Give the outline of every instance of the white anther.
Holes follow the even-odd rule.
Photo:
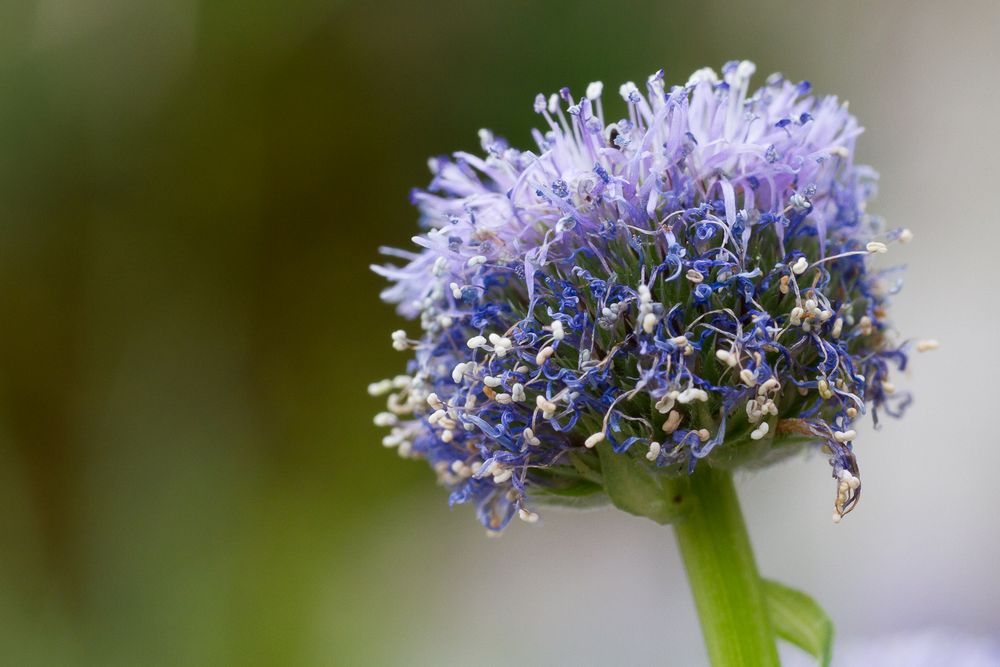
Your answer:
[[[842,332],[843,324],[843,318],[838,317],[834,322],[832,329],[831,334],[833,338],[839,338]]]
[[[391,380],[382,380],[377,382],[369,384],[367,388],[369,395],[374,396],[381,396],[392,390],[392,384]]]
[[[850,150],[846,147],[842,146],[838,146],[830,149],[830,155],[845,158],[850,157]]]
[[[857,408],[853,407],[849,407],[844,411],[849,419],[854,419],[858,413]]]
[[[487,344],[487,340],[484,336],[478,335],[470,338],[467,342],[467,347],[471,349],[475,349],[483,347]]]
[[[406,400],[401,400],[400,394],[396,393],[391,393],[386,400],[386,406],[388,410],[397,415],[406,415],[414,412],[414,406],[412,404],[416,399],[415,395],[408,396]]]
[[[526,427],[523,431],[523,436],[525,440],[529,445],[538,447],[541,443],[540,439],[536,436],[535,436],[533,431],[530,427]]]
[[[554,320],[551,325],[553,337],[556,340],[563,340],[565,333],[564,328],[562,322],[558,320]]]
[[[456,282],[453,282],[449,285],[453,298],[458,299],[462,299],[462,291],[460,287]]]
[[[495,395],[495,400],[499,403],[504,405],[509,404],[513,401],[510,393],[499,393]]]
[[[703,442],[707,442],[711,435],[708,429],[702,428],[696,432],[699,438]]]
[[[603,83],[599,81],[594,81],[589,84],[586,89],[585,96],[590,100],[595,100],[602,95],[603,87]]]
[[[505,482],[509,480],[513,475],[513,469],[509,468],[502,468],[493,473],[493,482],[496,484],[500,484]]]
[[[467,261],[467,267],[476,267],[486,263],[487,257],[483,255],[478,255],[471,258]]]
[[[781,277],[779,281],[779,292],[784,295],[789,294],[789,276],[786,275]]]
[[[427,396],[426,400],[429,406],[435,409],[441,409],[444,407],[444,403],[440,399],[437,394],[432,392]]]
[[[647,313],[644,317],[642,323],[642,327],[644,332],[648,334],[652,334],[655,329],[658,320],[657,316],[653,313]]]
[[[800,256],[791,266],[792,273],[796,275],[800,275],[806,271],[809,265],[808,261],[804,256]]]
[[[376,414],[373,420],[375,426],[382,427],[388,427],[396,425],[398,422],[398,416],[390,412],[381,412]]]
[[[844,443],[852,441],[856,438],[857,434],[855,430],[851,429],[845,431],[834,431],[833,436],[837,442]]]
[[[450,429],[445,429],[441,434],[440,440],[445,443],[450,443],[453,439],[454,435],[453,431]]]
[[[694,387],[690,387],[680,393],[677,397],[677,401],[682,404],[687,404],[696,400],[704,402],[708,400],[708,395],[704,390]]]
[[[651,302],[651,293],[648,286],[644,284],[640,284],[637,289],[641,304],[647,304]]]
[[[838,490],[838,496],[842,495],[845,501],[847,498],[847,489],[854,490],[860,487],[860,479],[852,474],[851,472],[845,469],[846,470],[841,470],[838,476],[841,481]]]
[[[680,392],[674,391],[668,391],[655,403],[654,407],[661,413],[665,414],[671,411]]]
[[[913,240],[914,235],[910,229],[905,228],[900,231],[898,238],[900,243],[904,244],[908,243]]]
[[[465,373],[467,366],[467,362],[459,362],[454,368],[452,372],[452,378],[455,383],[461,383]]]
[[[536,404],[537,408],[542,410],[544,419],[549,419],[553,417],[558,407],[555,403],[548,400],[543,396],[540,395],[536,397]]]
[[[870,335],[872,331],[873,324],[872,320],[869,316],[865,315],[859,321],[859,328],[860,332],[864,335]]]
[[[494,347],[494,352],[497,357],[501,358],[505,357],[506,353],[512,348],[513,344],[509,338],[501,336],[495,333],[491,333],[489,336],[489,341]]]
[[[519,511],[518,515],[521,520],[527,523],[532,524],[536,523],[539,519],[539,515],[535,513],[522,508]]]
[[[395,331],[391,334],[392,344],[393,348],[399,351],[404,351],[408,349],[407,336],[406,331],[401,329]]]
[[[817,302],[813,299],[807,299],[804,304],[804,310],[809,313],[815,313],[817,310]]]
[[[888,247],[884,243],[873,241],[866,244],[866,250],[870,253],[879,254],[883,254],[888,252]]]
[[[735,367],[738,362],[738,357],[734,354],[726,350],[717,350],[715,354],[716,358],[730,367]]]
[[[493,333],[492,332],[489,336],[490,343],[496,347],[501,347],[509,349],[514,345],[510,338]]]
[[[819,378],[817,382],[817,388],[820,395],[824,399],[828,399],[833,398],[834,394],[830,387],[829,382],[824,378]]]
[[[512,387],[511,396],[513,401],[518,402],[522,402],[526,400],[526,397],[523,384],[519,383],[515,383]]]
[[[893,394],[896,390],[895,385],[888,381],[882,381],[882,387],[883,391],[887,394]]]
[[[483,382],[487,387],[494,388],[500,385],[503,381],[499,378],[494,376],[486,376],[483,378]]]
[[[769,431],[769,424],[766,422],[761,422],[750,434],[751,439],[756,441],[762,439]]]
[[[646,454],[646,459],[650,461],[654,461],[658,458],[661,451],[661,447],[660,443],[654,441],[649,444],[649,450]]]
[[[536,356],[536,364],[540,366],[544,364],[546,360],[550,358],[554,353],[555,349],[551,346],[546,346],[539,351]]]
[[[677,410],[672,410],[668,415],[666,420],[661,429],[668,435],[673,433],[678,427],[681,421],[681,415]]]
[[[923,352],[930,351],[938,349],[940,345],[938,341],[933,339],[929,339],[927,340],[923,340],[918,342],[916,346],[916,352]]]
[[[762,396],[771,391],[776,390],[780,387],[780,383],[776,379],[772,377],[767,380],[758,387],[758,395]]]
[[[604,432],[598,432],[591,435],[585,440],[584,444],[586,448],[593,448],[599,443],[605,440],[605,436]]]
[[[434,412],[428,417],[428,421],[431,425],[436,424],[447,416],[447,411],[443,409],[439,409]]]
[[[757,381],[756,378],[756,373],[752,370],[748,368],[745,368],[740,371],[739,376],[741,380],[746,386],[751,387],[755,386]]]
[[[833,523],[838,524],[840,523],[843,517],[840,513],[835,511],[832,516],[832,519]]]
[[[790,315],[790,324],[794,326],[798,326],[802,323],[801,318],[805,311],[800,307],[796,306],[791,310]]]
[[[439,277],[445,274],[447,266],[447,260],[444,256],[439,256],[435,261],[432,267],[431,272],[435,277]]]
[[[696,269],[692,268],[687,271],[685,275],[688,280],[696,284],[700,283],[704,280],[704,276],[701,272]]]

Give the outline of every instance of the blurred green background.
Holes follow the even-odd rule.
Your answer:
[[[447,641],[447,629],[427,640],[426,597],[448,582],[431,564],[446,551],[483,538],[469,511],[448,509],[428,470],[383,450],[370,418],[379,405],[364,392],[367,383],[399,372],[403,361],[389,346],[388,333],[401,323],[377,297],[382,282],[367,270],[381,244],[406,245],[416,226],[407,191],[427,182],[426,156],[458,149],[477,149],[476,130],[483,125],[527,145],[533,94],[602,78],[610,87],[666,67],[668,81],[682,82],[696,68],[740,57],[755,59],[762,73],[777,70],[862,99],[858,112],[878,106],[860,94],[885,68],[870,57],[894,31],[913,29],[915,3],[861,3],[595,2],[437,2],[36,0],[0,3],[0,406],[0,664],[11,665],[338,665],[435,664],[407,658],[408,641]],[[886,121],[881,145],[892,145],[894,128]],[[879,150],[878,139],[862,150],[867,159]]]

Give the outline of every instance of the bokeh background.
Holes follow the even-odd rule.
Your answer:
[[[366,384],[403,368],[387,337],[401,322],[376,296],[382,284],[367,268],[380,244],[405,245],[416,226],[407,190],[427,182],[426,156],[457,149],[475,149],[481,125],[527,144],[534,93],[600,79],[613,86],[666,67],[668,81],[683,82],[695,68],[744,57],[847,98],[867,129],[859,152],[884,174],[876,211],[915,231],[916,241],[890,256],[911,266],[894,315],[901,331],[942,340],[942,351],[917,357],[905,385],[918,395],[910,416],[860,438],[865,501],[841,526],[828,521],[834,488],[818,455],[739,480],[762,571],[813,593],[838,623],[840,664],[894,664],[869,649],[898,646],[922,656],[935,642],[958,642],[991,665],[1000,633],[1000,489],[995,380],[1000,367],[994,249],[1000,239],[994,207],[1000,139],[1000,5],[990,0],[846,2],[479,2],[192,0],[10,0],[0,3],[0,636],[3,665],[700,665],[705,659],[694,613],[670,532],[616,512],[550,513],[539,526],[514,525],[500,540],[487,540],[467,508],[449,509],[429,470],[381,448]]]

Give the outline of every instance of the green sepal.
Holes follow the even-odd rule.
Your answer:
[[[629,452],[615,453],[609,442],[603,442],[597,446],[605,492],[617,508],[634,515],[649,518],[663,525],[671,524],[686,513],[688,506],[686,501],[688,484],[687,477],[671,477]]]
[[[610,502],[609,496],[599,487],[596,491],[581,493],[565,493],[545,491],[538,492],[534,490],[529,496],[528,501],[531,507],[549,508],[595,509],[608,506]]]
[[[834,634],[834,627],[831,620],[820,606],[810,596],[772,580],[763,579],[765,600],[776,635],[807,652],[817,659],[820,667],[829,667],[831,662]]]

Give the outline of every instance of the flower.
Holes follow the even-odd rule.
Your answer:
[[[881,219],[865,211],[875,191],[876,172],[854,162],[854,143],[862,129],[838,98],[810,96],[810,85],[771,75],[761,89],[749,93],[754,64],[744,61],[695,72],[685,85],[665,89],[662,69],[647,80],[644,94],[632,81],[619,88],[627,116],[607,123],[600,83],[592,83],[578,100],[567,88],[533,103],[548,129],[534,131],[538,152],[516,150],[487,130],[479,131],[484,157],[463,152],[430,160],[433,181],[412,194],[425,232],[414,238],[418,251],[382,249],[402,264],[371,267],[393,283],[381,295],[407,317],[420,319],[420,336],[392,333],[393,348],[413,352],[405,375],[369,386],[371,394],[388,394],[388,409],[375,420],[393,430],[382,441],[404,456],[426,458],[456,503],[473,502],[488,531],[501,531],[515,514],[534,523],[538,505],[599,495],[603,490],[597,447],[607,447],[671,477],[689,474],[698,465],[731,466],[766,462],[806,441],[817,443],[829,457],[836,483],[835,521],[853,508],[861,494],[853,425],[863,413],[899,415],[911,399],[890,383],[890,365],[904,369],[908,356],[886,322],[888,299],[898,289],[894,269],[875,269],[871,258],[913,237],[907,229],[885,230]]]

